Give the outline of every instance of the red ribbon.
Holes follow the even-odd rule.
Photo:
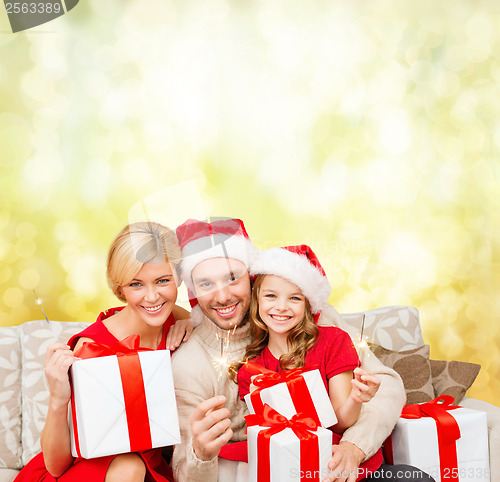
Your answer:
[[[257,480],[260,482],[270,482],[270,443],[271,437],[289,427],[300,440],[300,470],[303,475],[299,480],[319,481],[320,462],[319,449],[319,443],[317,435],[310,432],[317,430],[319,425],[313,418],[304,416],[303,412],[295,415],[289,420],[266,404],[264,404],[262,412],[258,414],[249,415],[245,417],[248,427],[258,425],[270,428],[258,432],[257,441]]]
[[[152,349],[139,347],[141,338],[137,335],[132,335],[110,346],[87,341],[75,352],[75,356],[86,359],[107,356],[116,355],[119,367],[122,384],[131,452],[137,452],[152,449],[152,443],[148,412],[143,376],[138,351],[153,351]],[[72,390],[71,404],[76,452],[81,457],[78,434],[75,404]]]
[[[245,364],[248,371],[252,374],[259,375],[253,380],[253,384],[257,387],[250,395],[252,406],[256,414],[261,414],[264,408],[260,393],[263,389],[271,387],[280,383],[286,383],[296,412],[301,413],[313,418],[318,425],[321,425],[315,406],[305,380],[302,374],[312,370],[317,369],[317,365],[289,370],[279,374],[250,361]]]
[[[85,359],[116,355],[119,356],[127,354],[134,354],[139,351],[153,351],[153,349],[140,347],[140,335],[131,335],[117,342],[111,346],[106,345],[95,342],[84,342],[80,348],[75,351],[74,355],[79,358]]]
[[[459,482],[456,442],[461,436],[460,429],[454,417],[448,411],[460,408],[451,404],[455,401],[452,396],[444,395],[426,403],[407,405],[402,410],[401,417],[408,419],[418,419],[424,417],[431,417],[436,421],[439,454],[441,481]],[[390,437],[384,444],[389,446],[389,452],[392,452],[392,440]],[[389,459],[387,463],[391,463]]]

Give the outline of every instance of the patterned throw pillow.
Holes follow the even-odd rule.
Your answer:
[[[23,449],[22,460],[24,465],[40,451],[40,437],[45,421],[48,409],[49,395],[43,369],[46,351],[49,345],[56,342],[66,343],[72,335],[84,329],[89,323],[49,322],[44,320],[27,322],[21,325],[21,342],[23,362],[22,385],[22,418],[23,422],[22,433],[22,441]]]
[[[430,348],[428,344],[415,349],[400,352],[392,351],[376,345],[372,345],[371,348],[373,352],[382,363],[387,366],[394,369],[402,378],[407,397],[407,404],[427,402],[435,398],[432,382],[431,368],[429,358]]]
[[[367,339],[369,343],[378,345],[388,350],[393,350],[398,351],[415,349],[424,345],[424,342],[420,326],[418,310],[411,306],[395,306],[369,310],[364,312],[345,314],[340,315],[345,322],[352,327],[359,333],[361,329],[363,316],[365,314],[365,323],[363,337]]]
[[[477,376],[482,366],[478,364],[456,361],[446,361],[430,360],[432,376],[432,382],[436,396],[449,395],[454,398],[456,404],[460,403]]]
[[[21,357],[20,352],[18,327],[2,327],[0,330],[0,379],[4,383],[0,388],[0,468],[20,469],[22,466],[21,454],[22,450],[21,443]]]

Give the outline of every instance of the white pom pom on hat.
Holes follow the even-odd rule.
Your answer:
[[[325,273],[317,257],[311,248],[306,245],[299,245],[271,248],[261,252],[252,260],[250,267],[250,274],[253,276],[260,274],[267,275],[276,275],[286,279],[299,287],[304,295],[308,300],[310,304],[312,313],[316,314],[320,313],[330,294],[331,288]]]

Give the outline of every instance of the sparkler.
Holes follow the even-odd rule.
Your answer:
[[[42,312],[47,322],[49,322],[49,320],[44,310],[42,305],[42,301],[37,295],[34,289],[33,292],[35,297],[35,301],[37,305],[39,305]]]
[[[218,393],[222,395],[225,381],[228,375],[228,370],[231,363],[226,357],[225,354],[229,346],[231,335],[235,332],[237,325],[233,326],[235,327],[226,330],[222,336],[219,332],[216,332],[216,336],[220,341],[220,357],[214,357],[214,363],[218,372]],[[218,243],[214,238],[213,242],[216,244],[220,244],[222,248],[224,257],[228,264],[229,273],[231,271],[231,267],[229,263],[229,256],[224,241]],[[207,220],[210,232],[212,234],[210,220],[210,216]]]
[[[228,375],[228,369],[231,363],[226,356],[226,353],[229,346],[231,336],[235,331],[237,326],[235,324],[234,328],[225,331],[223,335],[216,331],[216,335],[220,342],[220,356],[214,356],[213,359],[214,364],[218,373],[218,394],[222,394],[225,380]]]
[[[368,348],[368,344],[366,340],[363,337],[364,330],[365,324],[365,314],[363,314],[361,331],[360,335],[360,339],[357,345],[359,349],[360,356],[359,359],[358,366],[361,366],[361,355],[365,355],[365,349]]]
[[[231,335],[235,332],[237,325],[231,327],[222,334],[220,331],[216,331],[216,336],[219,341],[220,339],[220,357],[214,356],[212,359],[218,373],[218,393],[222,395],[223,391],[224,385],[228,375],[228,371],[231,361],[226,356],[230,341]],[[228,273],[232,274],[231,265],[229,261],[230,257],[227,250],[224,240],[220,240],[212,233],[212,220],[215,221],[224,219],[228,220],[228,218],[215,218],[207,217],[207,223],[210,235],[212,246],[219,245],[221,246],[223,253],[223,257],[226,261],[228,266]],[[239,228],[239,223],[234,223],[234,235]],[[227,233],[228,235],[232,233]]]

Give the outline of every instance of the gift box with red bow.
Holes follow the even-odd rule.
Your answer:
[[[452,397],[443,396],[426,403],[406,406],[393,432],[384,445],[384,454],[387,462],[393,464],[408,464],[419,468],[430,475],[438,482],[460,482],[465,481],[490,482],[488,439],[486,412],[454,406]]]
[[[327,465],[332,455],[332,432],[319,426],[312,418],[297,414],[288,419],[274,410],[265,403],[261,415],[250,415],[246,417],[247,423],[248,456],[249,468],[249,482],[296,482],[301,480],[320,482],[329,472]]]
[[[319,370],[313,366],[289,370],[279,374],[251,362],[247,362],[244,368],[255,374],[259,374],[252,382],[257,388],[251,393],[244,397],[251,414],[261,413],[265,403],[287,418],[290,418],[298,412],[314,419],[318,425],[327,428],[337,424],[337,419]]]
[[[157,447],[180,443],[180,437],[176,404],[171,368],[170,354],[169,350],[157,350],[139,351],[139,336],[131,336],[111,347],[94,343],[86,343],[74,354],[82,359],[74,362],[70,371],[72,390],[70,421],[72,452],[75,457],[92,458],[115,454],[142,451]]]

